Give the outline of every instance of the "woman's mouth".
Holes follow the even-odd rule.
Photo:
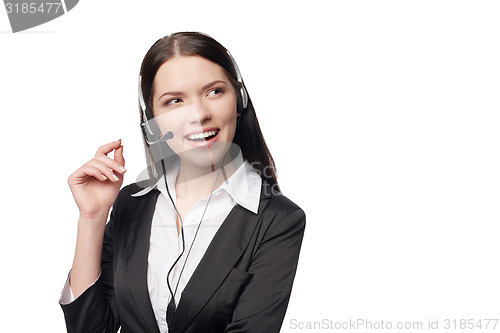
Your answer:
[[[193,146],[198,147],[209,145],[216,141],[216,137],[217,139],[219,132],[220,134],[220,129],[216,128],[213,128],[209,129],[205,129],[201,132],[196,133],[192,133],[188,135],[185,136],[185,138],[188,142],[190,144]]]
[[[196,134],[192,134],[188,136],[187,135],[187,140],[194,142],[199,142],[208,141],[211,139],[212,139],[218,134],[219,130],[210,130],[200,133]]]

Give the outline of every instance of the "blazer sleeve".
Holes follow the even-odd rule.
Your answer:
[[[114,204],[111,212],[109,221],[106,225],[104,234],[101,261],[101,274],[95,283],[84,291],[82,294],[69,304],[60,304],[65,317],[67,332],[74,333],[87,333],[91,332],[110,333],[116,333],[120,326],[116,308],[116,304],[113,285],[113,231],[117,217],[118,198]]]
[[[242,332],[249,333],[259,333],[264,332],[268,333],[279,332],[284,318],[291,292],[296,270],[305,227],[305,213],[298,207],[283,218],[273,221],[270,225],[253,257],[248,271],[254,275],[241,295],[234,311],[232,320],[227,326],[225,332],[230,333]]]

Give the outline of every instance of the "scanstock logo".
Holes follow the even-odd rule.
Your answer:
[[[63,15],[75,7],[79,0],[64,0],[48,2],[41,0],[4,0],[4,2],[12,30],[14,33],[28,29],[45,23]]]

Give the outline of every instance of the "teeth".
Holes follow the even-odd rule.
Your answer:
[[[210,130],[212,131],[207,131],[202,133],[194,134],[188,136],[188,139],[192,140],[199,139],[207,138],[207,137],[215,135],[218,132],[215,130]]]

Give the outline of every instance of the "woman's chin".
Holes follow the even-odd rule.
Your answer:
[[[210,168],[214,166],[220,165],[224,158],[232,143],[228,142],[223,142],[219,141],[208,145],[196,147],[184,147],[185,149],[181,152],[176,153],[180,158],[182,164],[187,164],[198,167],[206,168]],[[226,159],[230,159],[227,156]]]

